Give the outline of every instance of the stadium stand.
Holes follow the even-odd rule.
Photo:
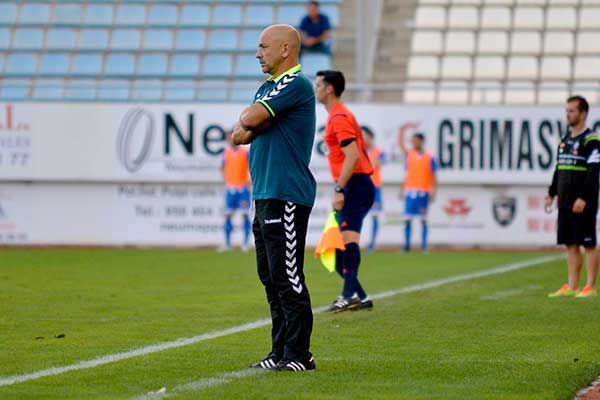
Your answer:
[[[190,0],[186,1],[164,0],[88,0],[32,1],[3,1],[0,6],[0,100],[152,101],[249,101],[263,76],[253,56],[260,31],[267,25],[277,22],[297,25],[305,12],[305,0]],[[330,67],[330,57],[319,55],[306,55],[302,61],[306,72],[313,75],[318,69]],[[333,25],[339,24],[339,0],[324,0],[322,9],[329,15]]]
[[[600,2],[596,0],[418,0],[415,9],[410,50],[407,63],[405,101],[410,103],[513,104],[562,104],[568,93],[583,90],[593,104],[597,102],[599,93],[597,89],[600,76]]]

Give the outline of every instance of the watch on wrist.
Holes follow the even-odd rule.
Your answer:
[[[335,185],[334,190],[337,193],[342,193],[343,195],[344,191],[344,188],[343,188],[339,185]]]

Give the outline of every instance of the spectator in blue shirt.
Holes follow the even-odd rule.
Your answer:
[[[302,41],[302,51],[331,54],[331,50],[328,41],[330,37],[330,32],[331,26],[328,17],[320,12],[319,3],[318,1],[310,1],[308,4],[308,14],[302,20],[299,27]]]

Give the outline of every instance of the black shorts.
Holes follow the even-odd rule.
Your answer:
[[[363,174],[355,174],[350,179],[345,189],[344,198],[344,207],[336,214],[342,231],[350,231],[361,232],[363,221],[373,204],[375,196],[375,187],[369,175]]]
[[[558,217],[557,244],[572,245],[580,245],[588,248],[595,247],[597,243],[596,232],[596,220],[597,208],[587,210],[585,208],[583,213],[577,214],[573,213],[571,209],[567,208],[559,208]]]

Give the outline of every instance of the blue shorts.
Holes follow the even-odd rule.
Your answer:
[[[350,179],[345,189],[344,207],[336,214],[341,231],[354,231],[360,233],[364,219],[373,205],[375,194],[375,187],[369,175],[363,174],[355,174]]]
[[[429,197],[429,193],[421,191],[409,191],[405,193],[405,215],[407,218],[416,217],[422,217],[426,216],[428,207]]]
[[[382,188],[380,187],[375,186],[375,192],[374,201],[370,211],[373,213],[381,212],[383,210],[382,195]]]
[[[228,187],[226,190],[225,200],[226,206],[226,210],[230,212],[238,210],[242,211],[246,211],[250,210],[251,201],[250,198],[250,191],[248,187],[240,188],[232,188]]]

